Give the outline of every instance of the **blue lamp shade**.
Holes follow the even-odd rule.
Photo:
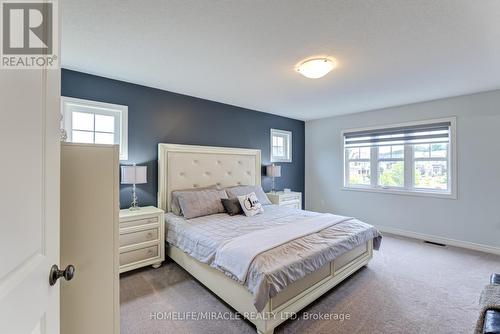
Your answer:
[[[121,166],[121,184],[143,184],[147,183],[147,166],[137,166],[133,165],[135,166]]]

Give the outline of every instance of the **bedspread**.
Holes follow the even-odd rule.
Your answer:
[[[269,300],[275,296],[287,286],[313,272],[350,250],[372,239],[374,240],[374,248],[378,250],[381,240],[381,234],[372,226],[355,219],[349,219],[314,233],[296,239],[268,250],[258,255],[251,263],[244,285],[253,295],[255,308],[260,312]],[[329,215],[308,211],[281,207],[273,205],[264,206],[264,213],[251,217],[247,217],[243,215],[231,216],[224,214],[218,214],[195,218],[189,220],[171,213],[166,214],[166,241],[175,246],[199,261],[214,267],[213,262],[218,249],[234,238],[256,231],[268,229],[300,220],[306,220],[314,216]],[[237,280],[231,273],[224,271],[227,276]]]

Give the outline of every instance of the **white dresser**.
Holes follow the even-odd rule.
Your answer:
[[[272,203],[280,206],[291,207],[299,209],[302,209],[302,192],[280,192],[271,192],[266,194]]]
[[[142,207],[138,210],[132,211],[128,209],[120,210],[119,217],[119,237],[120,251],[119,260],[121,273],[134,269],[150,265],[157,269],[165,259],[164,245],[165,241],[164,226],[164,211],[155,207],[150,206],[148,207]]]

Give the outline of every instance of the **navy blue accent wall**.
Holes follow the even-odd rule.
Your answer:
[[[143,86],[63,69],[62,74],[62,96],[119,104],[128,106],[128,161],[121,163],[128,164],[148,165],[148,183],[137,187],[140,206],[157,204],[157,143],[169,143],[247,148],[260,149],[262,153],[262,183],[264,190],[271,190],[271,179],[265,176],[265,165],[270,164],[270,129],[274,128],[292,131],[293,135],[292,146],[293,163],[279,163],[282,167],[282,177],[275,180],[278,189],[287,188],[304,192],[304,139],[304,122],[274,115]],[[131,186],[122,186],[120,192],[120,203],[122,208],[128,207],[131,200]]]

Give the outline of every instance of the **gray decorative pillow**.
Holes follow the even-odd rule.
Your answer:
[[[183,216],[188,219],[203,216],[225,212],[222,204],[221,199],[227,198],[227,194],[224,190],[208,189],[205,190],[185,192],[179,195],[179,203]]]
[[[232,199],[221,199],[221,201],[223,205],[226,212],[231,216],[242,214],[243,214],[242,208],[238,199],[239,198],[234,198]]]
[[[171,211],[176,215],[181,216],[182,212],[179,203],[179,196],[184,193],[187,192],[198,191],[202,190],[213,189],[220,190],[220,189],[217,185],[213,185],[211,186],[199,188],[195,188],[182,190],[178,190],[172,191],[171,198]]]
[[[260,185],[258,186],[245,185],[243,186],[237,186],[225,188],[226,191],[229,198],[236,198],[240,196],[246,195],[251,193],[254,192],[260,203],[260,204],[264,205],[268,205],[272,204],[265,193]]]

